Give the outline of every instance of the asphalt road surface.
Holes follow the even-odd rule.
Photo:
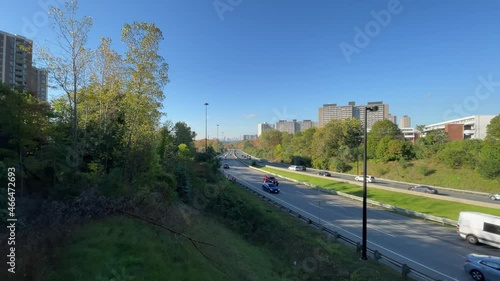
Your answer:
[[[470,253],[497,255],[499,250],[493,247],[485,245],[472,245],[462,240],[456,232],[455,228],[442,226],[418,219],[414,219],[374,207],[368,205],[367,242],[368,247],[411,267],[438,280],[453,280],[468,281],[473,279],[463,270],[465,256]],[[228,163],[230,168],[225,171],[256,191],[271,198],[303,215],[312,219],[330,229],[353,240],[361,242],[362,230],[362,203],[338,196],[326,194],[298,184],[284,180],[280,180],[280,194],[272,194],[262,191],[262,181],[263,173],[247,167],[239,161],[229,156],[222,160],[222,164]]]

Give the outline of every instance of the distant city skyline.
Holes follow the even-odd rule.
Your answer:
[[[165,40],[161,43],[159,52],[169,65],[169,84],[164,87],[165,97],[163,104],[164,120],[186,122],[201,140],[205,135],[205,102],[209,103],[207,116],[208,136],[215,137],[218,129],[228,138],[240,138],[245,134],[255,134],[257,123],[275,123],[279,120],[317,120],[318,108],[326,103],[348,104],[349,100],[361,104],[381,100],[390,105],[390,113],[399,118],[405,115],[411,116],[412,126],[435,123],[473,115],[499,114],[500,94],[500,37],[496,35],[496,29],[500,24],[500,1],[486,0],[479,3],[467,1],[400,1],[401,12],[393,15],[389,23],[360,41],[359,32],[374,20],[372,14],[387,8],[388,0],[358,1],[320,1],[310,4],[300,1],[274,1],[262,0],[244,1],[221,16],[210,1],[145,0],[128,2],[120,7],[120,16],[110,16],[109,11],[116,10],[116,3],[110,1],[80,0],[78,14],[91,16],[94,24],[89,35],[88,48],[96,48],[101,37],[109,37],[112,41],[111,47],[123,56],[126,47],[121,41],[121,29],[125,23],[146,21],[153,23],[162,30]],[[36,46],[54,47],[55,35],[49,27],[46,5],[39,1],[4,0],[1,5],[9,11],[0,17],[1,30],[31,38]],[[349,45],[356,49],[355,53],[347,56],[343,47]],[[51,90],[48,99],[53,99],[58,92]],[[62,8],[62,1],[48,1],[52,3]]]

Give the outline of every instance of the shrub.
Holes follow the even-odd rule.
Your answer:
[[[417,169],[420,174],[424,176],[428,176],[434,173],[436,171],[433,169],[429,169],[426,165],[422,165],[417,168],[419,169]]]
[[[344,172],[348,171],[351,167],[344,161],[340,159],[337,158],[333,160],[333,165],[335,169],[335,171],[340,172]]]
[[[404,169],[408,168],[409,167],[413,166],[414,165],[403,158],[400,158],[398,162],[400,167]]]

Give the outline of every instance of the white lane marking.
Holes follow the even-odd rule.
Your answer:
[[[377,227],[372,224],[369,224],[369,227],[374,230],[384,234],[392,237],[397,237],[387,232],[381,230]]]
[[[378,244],[373,242],[367,241],[367,242],[395,255],[402,258],[407,260],[424,268],[445,277],[450,279],[451,280],[459,281],[459,280],[445,274],[429,267],[422,264],[416,261],[401,255]],[[280,201],[285,204],[290,206],[297,210],[299,210],[304,213],[316,219],[320,220],[320,218],[295,206],[283,200],[276,197],[272,197],[276,200]],[[359,239],[363,239],[362,238],[355,234],[342,228],[332,224],[329,222],[325,221],[325,223],[331,226],[339,229]],[[240,181],[245,183],[250,184],[246,181],[242,180]]]
[[[325,210],[323,208],[315,204],[309,203],[308,204],[310,205],[320,209]]]

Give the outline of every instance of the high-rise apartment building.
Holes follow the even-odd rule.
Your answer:
[[[354,102],[349,102],[348,106],[337,106],[337,104],[324,104],[323,107],[319,108],[318,115],[318,127],[322,127],[329,121],[333,119],[339,119],[341,120],[353,117],[355,106]]]
[[[256,135],[260,136],[261,135],[263,131],[271,129],[274,129],[274,125],[272,124],[265,123],[262,123],[258,124],[258,134]]]
[[[401,116],[400,124],[400,128],[411,128],[411,118],[406,115],[405,114],[402,118]]]
[[[390,114],[389,115],[389,119],[392,123],[397,124],[397,116]]]
[[[306,130],[315,126],[313,121],[309,120],[298,121],[299,126],[299,130],[297,131],[302,131]]]
[[[293,134],[298,131],[300,130],[300,125],[295,119],[291,121],[281,120],[279,120],[276,124],[276,130],[280,131],[281,132],[287,132],[291,134]]]
[[[296,119],[291,120],[293,121],[280,120],[277,122],[275,127],[277,131],[283,132],[287,132],[291,134],[293,134],[300,131],[303,131],[316,126],[315,122],[314,122],[310,120],[297,121]]]
[[[32,54],[33,42],[25,37],[0,31],[0,81],[7,85],[19,86],[28,91],[33,92],[38,99],[46,101],[47,99],[48,83],[48,72],[32,67]]]
[[[318,115],[318,126],[322,127],[331,120],[336,119],[342,120],[350,118],[355,118],[360,120],[364,124],[365,111],[367,106],[371,107],[378,106],[378,110],[371,112],[367,115],[367,128],[370,129],[373,124],[379,121],[389,119],[389,104],[384,104],[381,100],[376,102],[370,102],[366,105],[355,106],[355,102],[351,102],[346,106],[338,106],[335,104],[324,104],[323,107],[319,108]]]

